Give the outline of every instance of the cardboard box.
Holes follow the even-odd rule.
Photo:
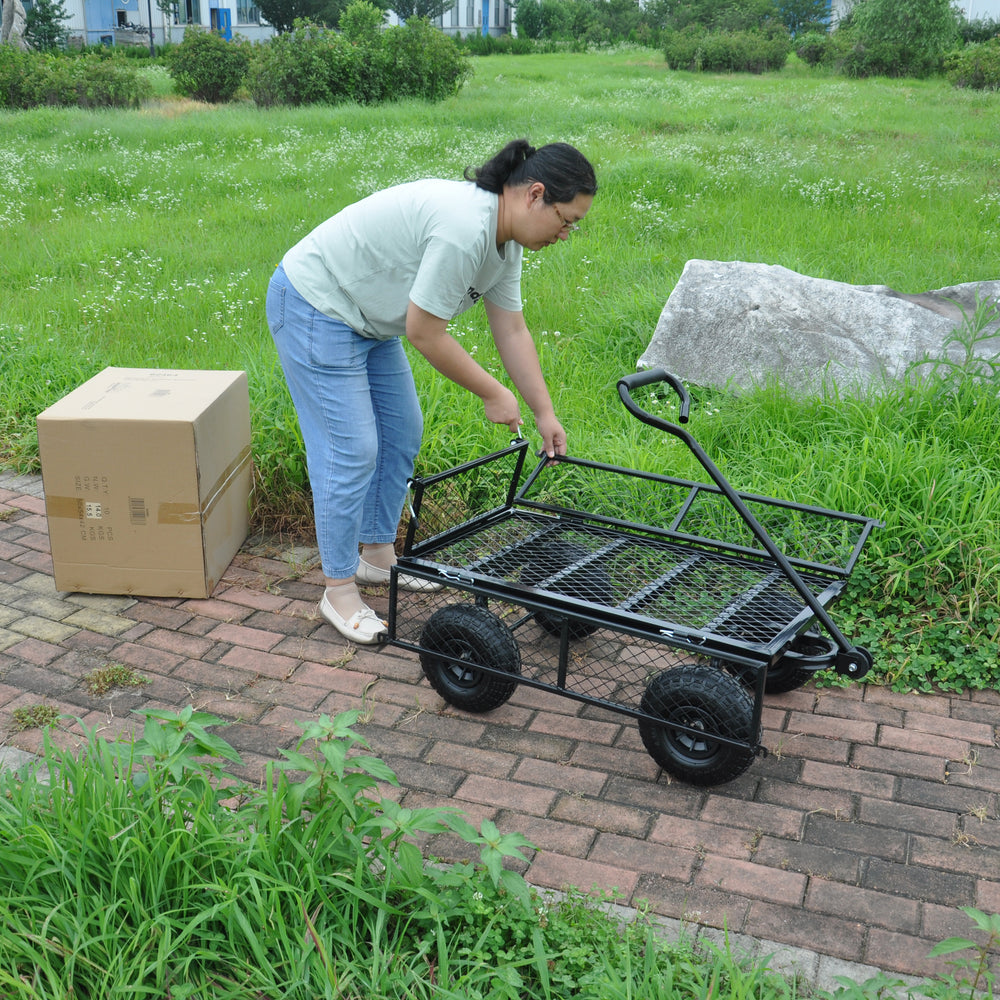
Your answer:
[[[247,535],[251,469],[248,381],[245,372],[108,368],[38,415],[37,424],[45,499],[56,586],[58,591],[199,598],[208,597]]]

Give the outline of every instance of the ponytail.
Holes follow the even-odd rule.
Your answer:
[[[594,196],[598,190],[594,168],[579,151],[567,143],[558,142],[535,148],[525,139],[517,139],[510,142],[482,166],[466,169],[464,177],[490,193],[501,194],[505,186],[517,187],[527,183],[540,182],[545,186],[544,202],[548,204],[570,202],[579,194]]]

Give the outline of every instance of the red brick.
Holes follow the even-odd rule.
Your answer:
[[[437,739],[426,756],[426,761],[431,764],[439,763],[448,766],[454,766],[458,761],[471,772],[480,775],[501,779],[511,777],[518,760],[516,755],[459,744]]]
[[[589,828],[617,833],[642,839],[653,822],[654,815],[651,811],[607,802],[602,799],[575,795],[561,795],[549,814],[554,818],[581,824]]]
[[[934,781],[944,781],[946,769],[946,762],[943,758],[930,757],[917,753],[911,753],[880,747],[855,747],[850,760],[855,767],[868,771],[877,771],[900,775],[915,776]]]
[[[604,771],[614,775],[627,775],[650,781],[655,781],[660,770],[659,766],[644,749],[631,749],[625,744],[632,741],[621,740],[620,744],[613,747],[581,741],[572,752],[568,762],[576,766],[585,767]]]
[[[892,828],[901,832],[911,832],[927,834],[934,837],[952,838],[955,833],[955,816],[949,812],[865,797],[861,797],[858,804],[857,818],[859,822]]]
[[[694,885],[717,889],[751,898],[789,905],[801,905],[808,880],[803,874],[778,870],[746,861],[709,855],[694,876]]]
[[[831,716],[816,715],[797,712],[790,716],[786,729],[787,733],[797,733],[855,743],[875,743],[878,726],[875,722],[854,720]]]
[[[552,851],[560,855],[579,858],[585,858],[595,838],[594,832],[585,826],[505,811],[501,811],[496,819],[497,825],[502,829],[514,830],[524,836],[537,848],[543,851]]]
[[[800,906],[779,905],[755,899],[750,905],[743,931],[757,938],[806,949],[851,962],[859,962],[863,960],[867,928],[860,922],[842,919],[804,909]]]
[[[685,923],[725,929],[733,933],[743,932],[750,907],[750,901],[743,897],[658,876],[645,875],[640,878],[635,897],[646,900],[654,913],[680,920]]]
[[[1000,913],[1000,881],[994,881],[982,880],[977,883],[975,891],[975,899],[974,904],[976,908],[991,914]]]
[[[285,637],[279,634],[239,625],[234,625],[223,623],[214,628],[206,637],[217,642],[224,642],[236,645],[244,645],[251,648],[266,651],[270,650]]]
[[[257,650],[249,650],[242,647],[234,647],[218,661],[224,665],[234,667],[277,679],[281,679],[291,676],[298,664],[298,660]]]
[[[557,793],[553,790],[507,781],[503,781],[484,776],[470,775],[462,782],[455,795],[455,799],[482,803],[542,816],[547,814],[556,797]]]
[[[169,653],[174,653],[186,658],[200,659],[213,647],[214,643],[206,639],[172,630],[158,628],[142,637],[141,643]]]
[[[968,757],[971,745],[966,741],[931,735],[927,733],[883,727],[879,734],[878,746],[950,760],[960,761]]]
[[[994,746],[994,725],[970,722],[959,719],[942,718],[940,715],[918,711],[909,711],[905,713],[905,730],[930,733],[934,735],[987,746]],[[903,724],[898,728],[904,728]]]
[[[932,959],[927,957],[938,941],[914,937],[878,928],[872,928],[861,960],[885,971],[923,978],[944,977],[955,971],[949,963],[955,960],[953,955]]]
[[[816,785],[821,787],[854,791],[891,798],[895,787],[894,779],[890,776],[870,771],[809,761],[804,761],[801,777],[804,784]]]
[[[802,833],[804,822],[802,810],[782,807],[770,804],[732,800],[719,796],[714,796],[709,799],[701,813],[699,819],[722,826],[731,826],[747,831],[759,831],[785,837],[799,837]]]
[[[912,835],[910,839],[910,864],[951,872],[974,875],[993,880],[1000,880],[1000,853],[994,849],[963,843],[953,835],[947,838]]]
[[[230,602],[210,598],[206,599],[198,599],[186,600],[179,606],[182,610],[189,611],[191,614],[224,622],[239,622],[252,613],[250,609]]]
[[[819,878],[812,878],[805,897],[805,909],[834,915],[850,921],[860,921],[869,926],[878,926],[913,934],[919,933],[921,922],[921,904],[916,901]]]
[[[650,841],[684,848],[696,851],[705,851],[733,858],[749,859],[753,840],[746,830],[720,826],[715,823],[675,816],[660,816],[648,837]]]
[[[563,764],[528,758],[520,763],[513,776],[516,780],[537,785],[545,785],[571,793],[575,792],[590,795],[598,795],[603,789],[608,780],[607,773]]]
[[[610,833],[600,833],[588,856],[591,861],[624,867],[631,871],[661,874],[680,881],[689,882],[700,857],[693,847],[687,849],[656,843],[645,843],[632,838]]]
[[[594,888],[603,893],[619,893],[630,900],[637,883],[636,873],[610,865],[596,863],[551,852],[542,852],[532,861],[525,878],[533,885],[543,888],[562,890],[574,887],[590,893]]]
[[[605,722],[596,722],[591,719],[575,717],[564,714],[556,714],[549,711],[550,706],[533,706],[541,710],[529,727],[534,731],[556,735],[597,744],[613,745],[621,732],[621,724]]]

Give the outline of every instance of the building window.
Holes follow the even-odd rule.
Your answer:
[[[251,0],[237,0],[237,24],[260,24],[260,11],[258,6]]]
[[[193,24],[198,25],[202,24],[200,10],[200,0],[179,0],[174,5],[174,24]]]

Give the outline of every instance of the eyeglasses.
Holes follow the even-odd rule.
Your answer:
[[[561,229],[565,230],[568,233],[572,233],[578,231],[581,227],[576,223],[570,222],[565,219],[555,204],[555,203],[550,204],[561,224]]]

